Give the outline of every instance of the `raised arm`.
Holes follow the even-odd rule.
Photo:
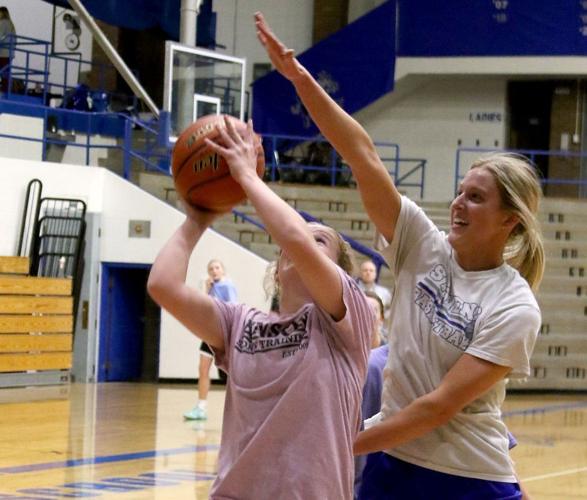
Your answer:
[[[220,128],[220,137],[218,142],[206,141],[211,148],[227,160],[232,176],[242,187],[272,237],[286,254],[291,261],[315,303],[330,314],[336,321],[344,317],[346,310],[342,295],[342,284],[335,264],[319,247],[303,218],[290,206],[273,192],[256,174],[256,153],[254,133],[250,121],[243,138],[238,134],[230,120],[225,119],[225,128]]]
[[[294,56],[293,51],[285,46],[270,29],[261,13],[255,13],[255,21],[258,38],[265,48],[273,64],[282,75],[293,83],[297,93],[315,123],[326,138],[350,166],[358,186],[367,213],[379,231],[388,241],[392,239],[400,209],[400,196],[389,174],[379,157],[373,142],[363,127],[337,104],[322,88]]]
[[[187,218],[171,237],[159,253],[151,269],[147,285],[148,291],[155,302],[166,310],[194,334],[210,345],[219,349],[224,349],[224,340],[218,311],[214,304],[213,299],[203,292],[187,285],[185,281],[190,257],[194,248],[209,225],[220,214],[209,212],[203,212],[186,206]]]

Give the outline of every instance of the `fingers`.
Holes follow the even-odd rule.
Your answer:
[[[234,120],[230,119],[231,118],[225,115],[225,120],[227,132],[232,144],[226,144],[232,146],[243,146],[248,143],[253,146],[254,142],[252,139],[254,132],[252,126],[252,120],[248,120],[245,130],[237,131]]]
[[[204,141],[209,148],[216,153],[222,156],[222,157],[226,157],[227,154],[229,154],[230,150],[213,141],[208,138],[204,138]]]
[[[226,128],[228,132],[228,136],[229,136],[233,144],[241,144],[243,143],[243,139],[239,133],[237,132],[233,122],[228,116],[224,116],[224,120]]]
[[[255,145],[255,139],[256,135],[253,128],[253,122],[250,118],[247,122],[247,132],[246,130],[247,135],[246,140],[254,147]]]
[[[231,152],[235,152],[247,144],[254,146],[254,134],[252,126],[252,119],[247,124],[247,128],[242,134],[238,132],[232,119],[227,116],[224,116],[225,127],[218,126],[219,137],[214,140],[208,138],[204,138],[205,143],[215,152],[226,158]]]
[[[266,37],[263,35],[261,31],[257,30],[256,34],[258,39],[263,46],[266,47],[267,41]]]
[[[260,11],[258,11],[254,13],[255,24],[258,30],[262,31],[263,32],[267,32],[269,28],[263,15]]]
[[[263,16],[259,11],[255,15],[255,24],[257,31],[257,35],[259,39],[264,46],[270,45],[280,53],[282,53],[286,50],[286,48],[270,29]]]
[[[220,124],[216,127],[220,137],[213,140],[206,138],[204,140],[207,145],[216,152],[224,156],[233,148],[236,146],[237,135],[232,124],[225,115],[224,117],[224,122],[225,126],[223,128]]]
[[[267,38],[264,33],[262,27],[261,29],[261,24],[265,22],[264,21],[262,14],[260,12],[256,12],[254,15],[256,31],[257,36],[261,44],[265,46],[267,42]]]

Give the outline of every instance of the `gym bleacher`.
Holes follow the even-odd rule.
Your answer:
[[[389,47],[389,38],[369,47],[378,52],[389,50],[392,63],[380,67],[368,80],[355,78],[358,68],[340,68],[336,61],[321,70],[321,83],[361,121],[380,145],[379,151],[400,189],[418,202],[441,228],[446,228],[448,203],[471,158],[490,149],[523,151],[535,160],[544,177],[547,196],[542,207],[542,220],[548,258],[545,279],[539,297],[545,316],[533,363],[534,375],[523,387],[530,389],[587,389],[587,293],[584,272],[587,262],[587,235],[581,224],[585,217],[584,142],[587,135],[578,125],[586,86],[575,78],[580,71],[567,56],[583,57],[585,37],[558,39],[556,32],[543,32],[544,26],[525,26],[516,36],[525,43],[512,44],[512,35],[495,39],[491,30],[500,32],[515,14],[503,2],[477,14],[489,32],[466,30],[466,16],[453,17],[435,2],[424,1],[429,16],[417,16],[412,5],[403,4],[397,13],[390,2],[383,2],[374,9],[361,12],[356,6],[346,25],[328,28],[317,10],[314,36],[299,56],[311,68],[325,57],[323,50],[343,53],[362,49],[356,42],[362,33],[400,29],[398,46]],[[119,96],[117,88],[104,88],[96,82],[102,78],[84,79],[79,67],[97,65],[95,61],[49,53],[50,42],[23,34],[14,39],[15,63],[9,75],[20,83],[0,99],[0,136],[5,154],[47,161],[100,165],[120,175],[174,207],[178,204],[167,162],[171,148],[165,132],[181,123],[164,104],[158,120],[134,95]],[[216,86],[207,79],[203,87],[223,87],[213,96],[220,101],[223,111],[255,116],[255,127],[263,134],[267,166],[266,179],[277,193],[297,208],[333,227],[361,245],[371,247],[374,229],[365,214],[345,163],[319,138],[287,87],[287,98],[277,91],[285,85],[273,72],[254,81],[253,94],[230,96],[230,105],[221,100],[230,85],[225,78]],[[235,214],[219,219],[214,229],[269,261],[275,257],[275,247],[262,229]],[[447,41],[432,19],[448,19],[461,36]],[[49,71],[40,71],[29,61],[36,46],[46,51]],[[538,111],[538,91],[550,96],[552,112],[547,119]],[[94,102],[93,109],[68,109],[76,90],[86,92],[80,102]],[[243,56],[256,42],[253,37],[233,42]],[[529,127],[541,127],[542,137],[540,145],[525,131]],[[545,42],[533,47],[531,29],[538,29]],[[382,267],[380,282],[393,287],[389,271]],[[531,6],[537,19],[549,12],[542,4]],[[238,213],[255,218],[250,205],[235,207]],[[231,52],[215,42],[208,46],[224,56]],[[75,64],[80,78],[64,75]],[[19,124],[23,118],[36,120],[33,126]],[[56,78],[54,67],[63,64],[62,74]],[[220,17],[227,6],[215,5]],[[433,36],[448,43],[429,43]],[[174,91],[166,80],[164,93]],[[208,16],[213,2],[206,2]],[[359,261],[366,258],[364,253],[357,254]],[[546,119],[550,134],[544,134]],[[259,56],[251,55],[253,65]]]
[[[587,230],[584,223],[587,217],[587,203],[581,200],[544,198],[541,206],[540,219],[545,244],[546,260],[545,275],[537,296],[543,315],[543,322],[532,360],[533,376],[522,382],[512,382],[513,389],[581,390],[585,389],[585,360],[587,356],[587,284],[585,272],[587,265]],[[362,208],[358,192],[354,189],[274,184],[272,189],[298,209],[305,210],[332,227],[367,246],[372,246],[375,230]],[[214,224],[215,229],[269,260],[277,258],[277,248],[265,231],[232,215],[227,215]],[[448,208],[449,202],[428,202],[423,200],[418,203],[442,231],[447,231],[449,223]],[[379,283],[393,289],[394,284],[389,269],[382,267]],[[254,210],[248,203],[237,207],[238,211],[254,217]],[[358,262],[365,260],[365,256],[357,252],[356,257]],[[341,210],[341,202],[346,206],[346,210]]]

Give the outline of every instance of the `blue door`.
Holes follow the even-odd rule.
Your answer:
[[[140,380],[143,363],[145,321],[146,283],[148,276],[149,266],[145,265],[110,263],[102,263],[102,279],[98,378],[98,382],[115,381],[133,381]]]

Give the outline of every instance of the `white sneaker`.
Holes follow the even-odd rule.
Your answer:
[[[207,411],[197,406],[196,405],[193,409],[188,412],[184,413],[183,417],[187,420],[206,420],[207,418]]]

